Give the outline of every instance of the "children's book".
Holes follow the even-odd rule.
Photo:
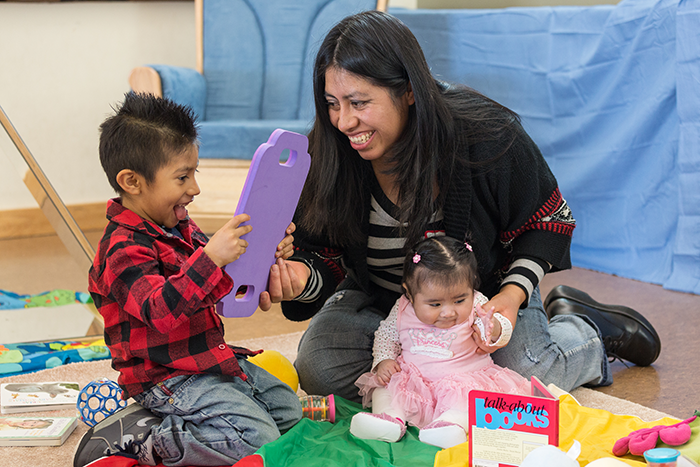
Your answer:
[[[78,382],[37,382],[35,383],[5,383],[0,385],[0,410],[2,414],[65,409],[71,408],[76,409],[80,387]]]
[[[0,446],[61,446],[77,426],[77,417],[0,417]]]
[[[543,445],[551,445],[558,446],[559,438],[559,402],[536,377],[531,377],[531,395],[521,395],[475,390],[470,392],[469,399],[469,465],[473,467],[512,467],[520,465],[529,452]]]

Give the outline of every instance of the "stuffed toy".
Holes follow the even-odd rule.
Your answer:
[[[622,456],[628,453],[639,456],[643,455],[644,452],[655,447],[659,438],[664,443],[671,446],[678,446],[686,443],[690,440],[691,434],[691,429],[689,424],[696,419],[698,412],[697,410],[694,415],[690,418],[673,425],[660,425],[631,432],[630,434],[618,440],[614,445],[612,451],[617,456]]]

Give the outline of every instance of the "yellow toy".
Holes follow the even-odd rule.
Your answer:
[[[299,379],[296,370],[290,361],[279,352],[274,350],[266,350],[263,352],[247,359],[252,363],[264,369],[291,387],[293,391],[297,392],[299,385]]]

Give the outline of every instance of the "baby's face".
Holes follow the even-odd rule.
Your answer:
[[[429,283],[423,284],[418,292],[413,295],[412,302],[417,318],[423,323],[443,329],[460,324],[469,319],[473,306],[473,289],[464,283],[459,283],[448,286],[443,286]]]
[[[43,428],[47,426],[46,421],[37,419],[26,419],[19,422],[15,425],[19,428],[31,429],[36,428]]]

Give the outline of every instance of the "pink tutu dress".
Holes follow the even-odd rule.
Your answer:
[[[404,412],[409,423],[421,428],[449,409],[468,412],[468,394],[473,389],[522,394],[530,394],[530,382],[516,372],[496,365],[489,354],[476,354],[478,347],[472,338],[475,309],[465,322],[445,330],[422,323],[416,316],[410,302],[404,294],[399,300],[389,316],[380,326],[375,336],[374,357],[374,367],[384,359],[396,359],[402,370],[394,374],[386,387],[392,396],[392,406]],[[355,383],[360,389],[364,407],[370,407],[373,389],[382,386],[373,372],[362,374]],[[488,300],[481,294],[475,291],[475,303],[483,304]]]

